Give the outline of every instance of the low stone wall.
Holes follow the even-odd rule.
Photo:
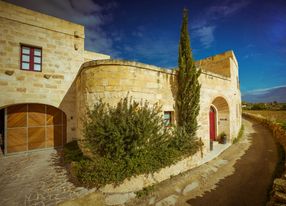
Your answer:
[[[171,176],[175,176],[186,171],[191,169],[201,164],[202,164],[202,159],[200,156],[199,152],[194,155],[189,157],[174,164],[168,167],[163,168],[159,171],[154,173],[155,174],[145,174],[139,175],[134,177],[134,176],[129,179],[125,179],[125,181],[121,184],[117,186],[112,185],[114,184],[108,184],[99,190],[105,193],[126,193],[133,192],[141,190],[146,187],[150,186],[163,181],[170,178]]]
[[[267,127],[272,131],[273,135],[277,141],[281,144],[284,150],[285,153],[286,151],[286,130],[282,128],[282,126],[281,125],[266,118],[262,116],[258,115],[251,114],[246,112],[243,112],[243,116],[247,117],[259,122]],[[286,203],[286,174],[285,176],[286,171],[284,167],[284,175],[282,175],[282,177],[274,179],[271,193],[270,200],[267,204],[267,206],[281,205],[285,205]]]
[[[246,112],[243,112],[243,116],[248,117],[257,121],[261,123],[267,127],[272,131],[273,135],[282,146],[283,146],[285,152],[286,150],[286,132],[282,127],[281,125],[270,120],[262,116],[258,115],[251,114]]]
[[[212,153],[208,153],[202,157],[200,151],[195,154],[180,161],[168,167],[163,168],[159,171],[152,174],[144,174],[133,177],[126,179],[122,184],[115,186],[113,184],[109,184],[99,189],[102,192],[106,194],[121,193],[131,193],[142,190],[144,188],[159,183],[172,177],[178,175],[203,164],[217,157],[232,144],[226,144],[218,150]]]

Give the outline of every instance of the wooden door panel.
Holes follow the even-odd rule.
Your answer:
[[[62,111],[59,110],[59,109],[49,106],[47,106],[47,125],[58,125],[62,124]]]
[[[27,128],[12,128],[8,129],[7,130],[7,151],[8,153],[15,152],[26,151],[27,149]]]
[[[48,147],[53,147],[54,145],[54,127],[52,126],[47,126],[46,129],[46,136],[47,134],[46,142],[47,140],[46,145]]]
[[[45,124],[45,110],[46,106],[45,105],[37,104],[29,104],[28,107],[28,125],[29,127],[38,126],[44,126]]]
[[[27,105],[25,104],[20,104],[22,105],[17,105],[8,107],[7,110],[7,128],[22,127],[26,127],[27,125]]]
[[[28,150],[35,149],[45,148],[45,143],[46,145],[45,138],[45,127],[29,127],[28,130]]]
[[[63,136],[62,134],[63,140],[63,144],[66,144],[67,142],[67,136],[66,125],[61,126],[63,127],[63,131],[62,129],[63,133]]]
[[[54,126],[54,136],[55,134],[54,141],[54,145],[55,147],[62,146],[63,144],[63,126]]]
[[[61,126],[48,126],[47,129],[47,147],[53,147],[53,146],[55,147],[62,146],[63,131],[63,127]]]
[[[7,110],[7,149],[6,147],[8,153],[24,151],[43,148],[58,147],[63,146],[67,139],[66,135],[66,117],[64,113],[60,110],[54,107],[40,104],[22,104],[8,107]]]

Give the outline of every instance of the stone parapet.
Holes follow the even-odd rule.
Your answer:
[[[84,53],[84,61],[86,62],[95,60],[99,60],[110,59],[110,56],[108,55],[103,54],[90,51],[85,50]]]

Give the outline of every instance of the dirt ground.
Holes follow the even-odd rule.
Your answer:
[[[215,190],[206,193],[201,197],[200,197],[186,201],[193,206],[205,205],[226,206],[247,206],[245,205],[254,206],[261,206],[266,204],[269,187],[272,185],[272,178],[278,159],[278,154],[277,147],[271,133],[268,129],[256,122],[251,122],[254,131],[251,135],[252,143],[250,147],[242,158],[234,165],[235,169],[234,174],[219,182]]]

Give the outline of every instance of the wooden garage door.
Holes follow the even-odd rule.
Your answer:
[[[6,142],[7,140],[6,149],[7,153],[9,153],[39,149],[54,147],[61,147],[66,141],[66,117],[64,113],[60,110],[54,107],[46,105],[40,104],[22,104],[20,105],[11,106],[7,108],[7,128],[6,126],[7,135]]]

